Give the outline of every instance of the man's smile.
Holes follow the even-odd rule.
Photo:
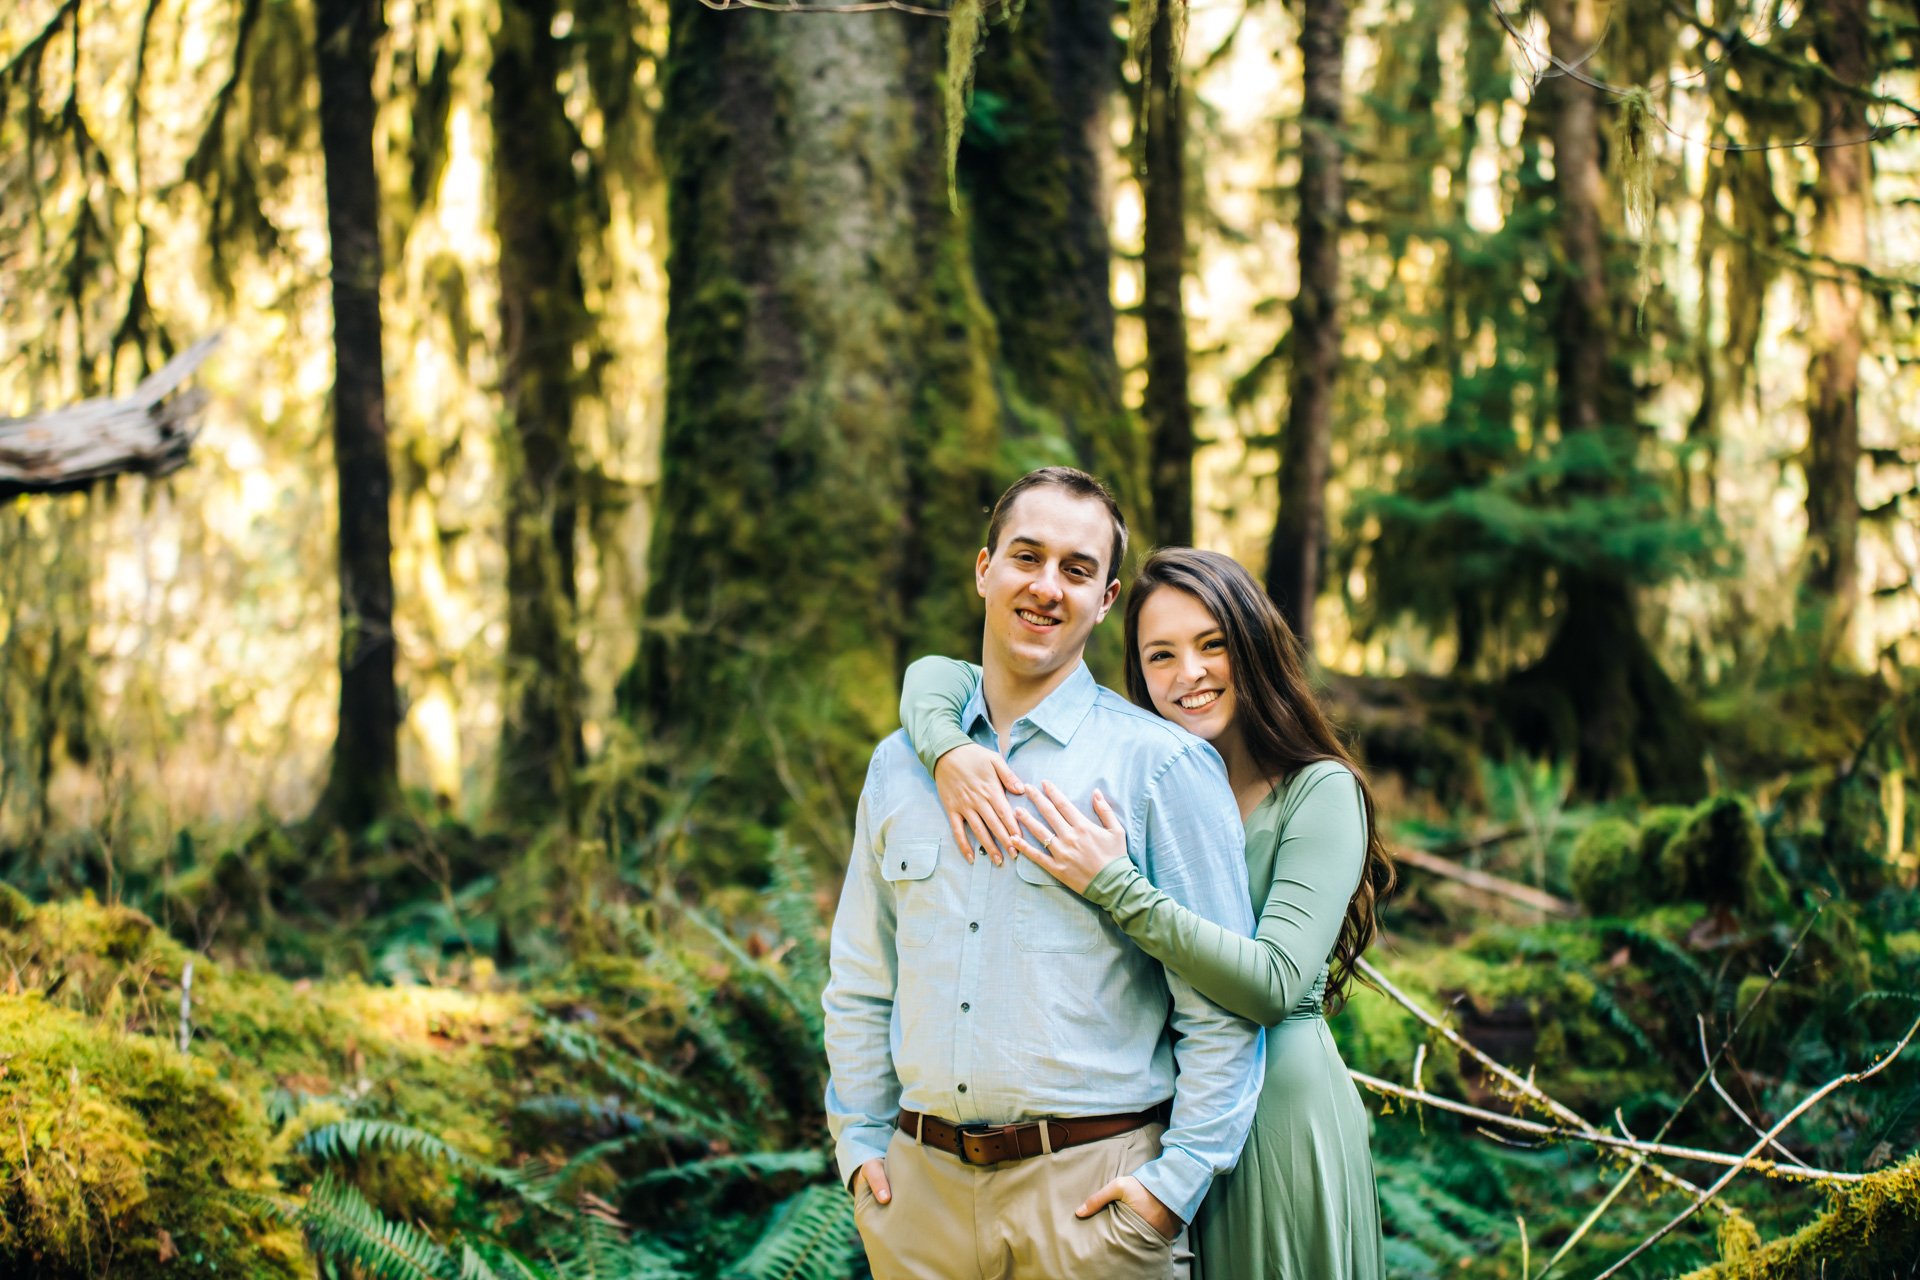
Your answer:
[[[1031,626],[1042,628],[1050,628],[1060,625],[1061,619],[1042,614],[1026,609],[1015,609],[1016,615]]]

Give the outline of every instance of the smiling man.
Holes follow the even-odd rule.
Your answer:
[[[1128,941],[1102,911],[1023,859],[1006,866],[962,855],[926,770],[901,732],[876,749],[859,803],[855,841],[833,932],[830,981],[824,999],[831,1076],[826,1102],[839,1165],[876,1280],[910,1277],[1164,1277],[1172,1273],[1175,1239],[1216,1175],[1234,1164],[1258,1099],[1258,1031],[1210,1003]],[[1048,467],[1019,479],[996,504],[976,566],[976,588],[986,603],[981,683],[961,720],[973,740],[997,749],[1028,784],[1049,780],[1085,808],[1095,787],[1122,809],[1130,854],[1152,882],[1190,908],[1245,934],[1252,929],[1239,817],[1221,760],[1204,742],[1097,685],[1081,658],[1089,636],[1116,600],[1127,529],[1112,496],[1091,475]]]

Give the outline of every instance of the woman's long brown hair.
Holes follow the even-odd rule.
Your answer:
[[[1337,1012],[1358,975],[1357,961],[1378,934],[1378,905],[1396,884],[1396,870],[1378,830],[1372,793],[1365,775],[1341,741],[1308,684],[1303,648],[1279,611],[1247,570],[1227,555],[1191,548],[1162,548],[1148,557],[1130,588],[1125,615],[1125,671],[1128,696],[1139,706],[1154,711],[1139,651],[1139,616],[1144,602],[1156,591],[1167,587],[1189,593],[1208,611],[1224,636],[1231,668],[1237,721],[1249,754],[1264,774],[1279,783],[1315,761],[1334,760],[1353,772],[1360,792],[1366,825],[1366,847],[1362,874],[1343,921],[1330,962],[1326,1007]]]

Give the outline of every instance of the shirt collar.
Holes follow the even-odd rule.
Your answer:
[[[1081,660],[1074,672],[1022,719],[1063,746],[1069,743],[1097,700],[1099,687],[1086,663]],[[960,726],[971,737],[982,721],[989,720],[982,681],[977,685],[962,712]]]

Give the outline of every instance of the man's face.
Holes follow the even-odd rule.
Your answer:
[[[1008,515],[997,548],[978,552],[975,586],[986,603],[985,656],[989,666],[997,663],[1019,680],[1042,679],[1078,662],[1092,630],[1111,608],[1120,588],[1106,563],[1114,535],[1113,521],[1101,501],[1078,497],[1056,486],[1044,485],[1020,493]]]

